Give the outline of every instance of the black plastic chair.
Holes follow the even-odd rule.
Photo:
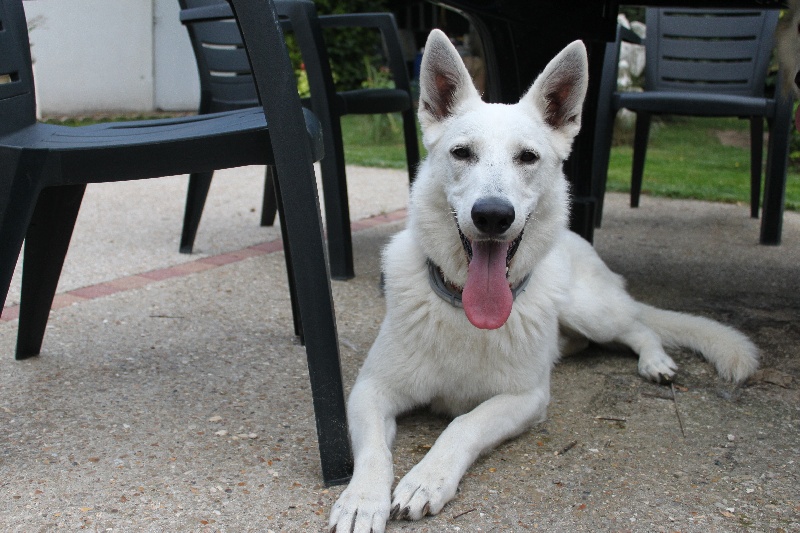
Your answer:
[[[419,161],[417,134],[410,85],[394,18],[390,13],[339,14],[318,16],[311,0],[275,0],[277,11],[283,18],[284,27],[294,32],[303,58],[311,92],[309,104],[322,122],[327,156],[320,163],[323,186],[332,277],[346,280],[354,275],[345,165],[340,117],[350,114],[378,114],[398,112],[402,113],[409,181],[413,181],[414,172]],[[204,5],[219,5],[221,0],[179,0],[182,8],[181,19],[188,29],[197,61],[201,85],[201,113],[222,109],[239,108],[255,105],[250,73],[242,51],[238,34],[231,31],[231,24],[226,20],[198,23],[192,14],[192,8]],[[322,32],[322,28],[371,28],[380,30],[395,88],[374,88],[337,92],[333,82],[328,54]],[[191,175],[181,246],[181,252],[191,253],[211,179],[211,174]],[[274,218],[270,172],[267,168],[261,224],[269,226]]]
[[[773,43],[773,34],[778,18],[778,10],[765,11],[720,9],[708,10],[682,8],[664,9],[647,8],[646,13],[647,37],[644,41],[646,52],[645,83],[644,92],[616,92],[616,73],[621,41],[642,42],[632,31],[619,28],[617,42],[607,47],[599,99],[593,171],[594,191],[598,201],[596,225],[600,226],[614,120],[617,110],[624,108],[636,112],[636,120],[631,185],[631,207],[638,207],[652,115],[663,114],[697,116],[728,116],[749,118],[751,128],[751,216],[757,219],[759,212],[762,164],[763,122],[767,118],[770,134],[761,240],[765,244],[778,244],[780,239],[791,114],[791,99],[778,90],[775,97],[765,96],[765,84]]]
[[[307,331],[306,346],[324,480],[330,484],[348,479],[352,466],[347,433],[336,329],[312,162],[323,155],[320,127],[315,117],[302,109],[276,13],[271,0],[232,0],[260,94],[269,95],[262,108],[177,119],[112,123],[76,128],[36,123],[34,87],[26,22],[21,0],[0,0],[0,303],[5,303],[13,271],[24,241],[25,245],[16,358],[22,359],[39,354],[50,309],[86,184],[157,177],[254,164],[271,164],[277,169],[278,207],[287,206],[281,217],[287,251],[303,251],[303,261],[293,261],[287,253],[290,278],[294,280],[298,311]]]
[[[260,107],[258,95],[239,30],[228,7],[226,18],[208,20],[202,10],[192,9],[205,6],[228,4],[219,0],[179,0],[182,21],[187,25],[197,63],[200,80],[200,95],[199,114],[203,114]],[[214,172],[197,172],[190,175],[189,179],[180,248],[180,253],[191,253],[212,178]],[[273,167],[267,165],[260,223],[263,227],[273,225],[277,208],[274,188]]]

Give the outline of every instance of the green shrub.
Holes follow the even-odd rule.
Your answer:
[[[324,29],[324,36],[331,63],[334,80],[338,90],[351,90],[361,88],[367,76],[364,66],[365,57],[370,64],[375,64],[379,61],[381,45],[379,31],[372,29],[346,28],[348,29]],[[319,15],[331,14],[386,11],[386,0],[314,0]],[[301,54],[293,36],[289,35],[287,40],[293,65],[301,86],[304,77]]]

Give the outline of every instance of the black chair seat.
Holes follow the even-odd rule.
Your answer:
[[[687,92],[649,91],[645,92],[622,92],[614,94],[614,105],[618,108],[624,108],[634,111],[642,111],[656,113],[662,113],[666,108],[672,114],[699,116],[770,116],[774,111],[775,102],[761,97],[753,97],[734,95]]]
[[[44,157],[58,156],[61,180],[48,182],[45,186],[75,183],[87,183],[138,179],[149,173],[152,177],[186,173],[199,167],[222,168],[254,164],[274,164],[271,152],[263,149],[270,141],[269,130],[261,107],[243,110],[182,118],[103,123],[89,126],[73,127],[41,123],[36,123],[1,138],[0,143],[5,147],[25,149],[28,154],[40,154]],[[319,121],[310,111],[304,110],[310,144],[315,160],[320,159],[324,151]]]

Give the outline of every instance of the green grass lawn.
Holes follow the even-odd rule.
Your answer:
[[[643,194],[665,197],[702,199],[703,200],[749,204],[749,148],[723,145],[716,135],[716,131],[735,131],[745,140],[749,138],[749,122],[744,120],[673,117],[663,121],[654,120],[651,131],[643,181]],[[396,168],[405,168],[405,156],[400,119],[397,115],[394,129],[385,123],[376,126],[374,116],[346,116],[342,121],[347,164]],[[611,154],[607,187],[608,191],[629,192],[632,151],[632,141],[626,143],[619,139]],[[800,210],[800,168],[791,168],[787,178],[786,209]]]
[[[749,203],[750,148],[723,145],[716,133],[720,131],[737,131],[745,142],[749,139],[749,121],[736,119],[718,119],[677,117],[652,124],[641,192],[654,196],[702,199],[712,201]],[[621,192],[629,192],[632,160],[632,141],[617,144],[612,150],[609,166],[607,190]],[[796,168],[790,168],[787,178],[786,207],[793,210],[800,210],[800,171]]]
[[[343,140],[345,151],[345,159],[348,164],[386,168],[406,168],[405,146],[402,131],[402,120],[399,114],[384,116],[351,115],[342,117]],[[420,148],[420,153],[424,154],[420,133],[418,137]]]
[[[657,196],[749,204],[749,148],[723,145],[716,133],[720,131],[735,131],[746,143],[749,138],[749,124],[747,120],[670,117],[663,120],[655,119],[651,130],[642,188],[643,194]],[[402,134],[402,122],[398,113],[390,119],[386,116],[344,116],[342,122],[346,160],[348,164],[389,168],[405,168],[405,151]],[[632,151],[632,133],[620,132],[615,142],[610,158],[607,191],[629,192]],[[787,175],[786,209],[800,211],[800,166],[794,164]],[[127,117],[82,118],[52,121],[72,125],[84,125],[100,121],[155,117]]]

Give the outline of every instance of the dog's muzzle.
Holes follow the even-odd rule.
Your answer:
[[[456,226],[462,245],[466,255],[469,264],[473,258],[473,250],[471,241],[466,236],[461,229],[457,217],[454,216]],[[516,238],[512,240],[506,253],[506,271],[507,275],[512,260],[521,242],[524,232],[524,226],[523,229]]]
[[[482,237],[470,240],[462,230],[457,218],[454,214],[454,220],[468,263],[467,280],[463,287],[454,287],[445,280],[438,267],[429,267],[431,286],[439,296],[454,305],[460,302],[469,321],[476,327],[483,329],[496,329],[504,325],[510,315],[513,303],[517,295],[525,288],[530,278],[530,274],[514,287],[509,285],[508,278],[511,263],[518,249],[524,233],[524,227],[516,237],[509,241],[502,238],[511,226],[515,218],[513,207],[505,200],[492,197],[475,202],[471,214],[472,220]]]

